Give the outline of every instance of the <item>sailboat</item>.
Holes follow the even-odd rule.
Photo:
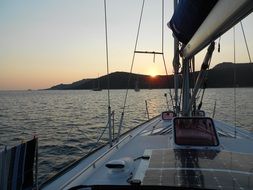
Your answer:
[[[139,79],[137,78],[135,82],[135,89],[134,87],[135,92],[139,92],[140,91],[139,84]]]
[[[95,91],[102,91],[102,88],[100,86],[100,80],[99,75],[97,79],[94,79],[93,83],[94,81],[93,86],[94,86],[92,90]]]
[[[69,167],[45,183],[41,188],[46,189],[138,189],[166,189],[170,188],[191,189],[253,189],[253,134],[246,130],[232,126],[205,116],[205,112],[195,106],[196,95],[202,83],[215,46],[214,41],[216,39],[253,11],[253,1],[249,0],[234,1],[224,0],[196,1],[192,0],[180,1],[175,0],[175,11],[169,25],[173,32],[175,39],[174,44],[175,48],[173,64],[175,75],[175,97],[174,110],[166,111],[129,131],[119,135],[117,139],[108,138],[111,140],[107,144],[94,151]],[[189,86],[189,65],[195,55],[209,44],[207,52],[192,93]],[[182,106],[179,108],[178,86],[179,53],[182,59],[182,72],[183,76],[182,95]],[[179,41],[183,45],[179,50]]]
[[[175,93],[173,110],[166,111],[125,133],[121,134],[121,124],[117,136],[113,139],[111,134],[111,114],[110,107],[108,107],[108,116],[109,142],[86,155],[41,185],[40,189],[46,190],[57,189],[67,189],[71,190],[82,189],[102,190],[109,189],[203,189],[253,189],[253,134],[248,131],[205,116],[205,112],[195,106],[196,96],[202,83],[215,46],[214,41],[220,36],[253,11],[253,0],[232,1],[228,0],[213,0],[207,1],[185,0],[175,1],[175,12],[169,23],[175,37],[174,44],[175,50],[173,63],[175,75],[174,79]],[[207,46],[209,46],[202,66],[192,92],[189,86],[189,66],[194,56]],[[178,80],[180,59],[181,55],[183,80],[182,89],[182,106],[180,106],[178,92],[179,85]],[[178,47],[181,42],[181,48]]]

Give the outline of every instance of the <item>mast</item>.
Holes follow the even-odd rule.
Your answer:
[[[179,106],[178,95],[179,77],[179,75],[178,75],[180,63],[179,62],[179,42],[175,36],[174,38],[174,57],[173,61],[174,75],[174,88],[175,92],[174,97],[175,103],[174,107],[175,106],[174,110],[177,116],[178,115],[179,115],[180,110]],[[178,3],[178,0],[174,0],[174,12],[176,8],[176,7]]]
[[[253,1],[251,0],[230,1],[226,0],[219,0],[206,5],[204,3],[198,8],[200,12],[204,6],[207,12],[203,11],[203,18],[200,18],[200,20],[196,20],[199,16],[197,12],[193,12],[189,11],[189,6],[182,1],[182,8],[181,12],[174,8],[175,12],[169,24],[169,26],[173,31],[174,34],[184,45],[180,51],[180,54],[182,58],[182,72],[183,76],[182,95],[182,115],[186,116],[190,116],[191,111],[194,100],[200,86],[202,80],[198,80],[195,86],[193,93],[193,97],[191,97],[189,86],[189,65],[192,58],[196,54],[237,23],[253,11]],[[177,76],[177,62],[178,58],[177,52],[178,44],[174,40],[175,51],[173,64],[175,72],[174,85],[175,83],[175,101],[177,105],[177,91],[178,85]],[[208,52],[204,61],[204,66],[208,65],[212,54],[213,48],[210,48],[210,51]],[[188,16],[192,15],[192,19],[189,17],[186,17],[191,19],[187,19],[185,23],[182,17],[187,15],[188,12]],[[178,2],[178,0],[174,0],[175,6]],[[200,73],[204,75],[205,72],[204,69]],[[193,22],[192,29],[189,22]],[[204,79],[201,75],[199,79]],[[194,24],[194,18],[196,21]],[[188,26],[187,28],[184,26]]]
[[[182,102],[182,114],[183,116],[187,116],[189,115],[188,110],[189,100],[190,96],[189,81],[189,64],[190,62],[188,58],[186,60],[184,57],[183,62],[183,66],[182,70],[183,74],[182,95],[183,93]],[[179,58],[179,43],[178,39],[174,36],[174,57],[173,61],[174,75],[174,81],[175,97],[174,95],[175,103],[175,111],[177,116],[179,116],[180,111],[178,95],[179,81],[179,69],[180,65]],[[179,2],[179,0],[174,0],[174,12]]]

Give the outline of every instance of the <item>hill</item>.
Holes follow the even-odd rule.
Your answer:
[[[233,63],[225,62],[217,65],[213,68],[208,71],[207,82],[207,88],[217,88],[234,87],[234,74],[235,72],[236,86],[239,87],[253,87],[253,64],[249,63],[231,64]],[[141,89],[154,89],[173,88],[173,75],[165,76],[166,75],[161,75],[153,77],[147,75],[135,74],[134,73],[130,74],[126,72],[116,72],[109,74],[110,80],[110,89],[126,89],[129,82],[129,89],[134,89],[136,81],[138,81],[139,87]],[[91,89],[95,89],[99,80],[100,88],[105,89],[107,88],[107,75],[98,78],[92,79],[85,79],[75,82],[71,84],[62,84],[51,87],[49,90],[68,90]],[[194,77],[191,73],[190,78]],[[193,75],[197,76],[198,72]]]
[[[219,64],[209,71],[208,76],[208,81],[207,83],[208,87],[212,88],[229,87],[234,87],[234,72],[235,74],[235,82],[237,87],[253,87],[253,64],[251,63],[245,63],[235,64],[227,62],[226,62]]]

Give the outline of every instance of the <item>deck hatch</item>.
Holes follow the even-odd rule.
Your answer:
[[[177,149],[176,150],[170,149],[165,149],[163,150],[152,150],[150,162],[148,168],[145,173],[142,183],[144,185],[154,185],[177,186],[201,188],[218,189],[253,189],[253,155],[249,154],[243,154],[232,152],[209,150],[199,150]]]
[[[179,145],[200,146],[218,146],[219,144],[218,136],[217,136],[213,121],[211,118],[205,117],[178,117],[173,119],[174,136],[175,144]]]

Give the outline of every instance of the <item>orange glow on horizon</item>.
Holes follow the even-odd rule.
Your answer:
[[[153,74],[150,74],[151,77],[154,78],[158,75],[151,73]]]
[[[150,72],[148,72],[151,77],[154,78],[158,75],[158,73],[156,69],[153,68],[148,71]]]

